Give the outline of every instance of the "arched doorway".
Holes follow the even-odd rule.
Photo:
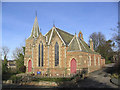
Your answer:
[[[74,58],[72,59],[70,65],[71,63],[71,74],[76,73],[76,60]]]
[[[31,72],[32,70],[32,62],[33,61],[29,60],[28,65],[28,72]]]

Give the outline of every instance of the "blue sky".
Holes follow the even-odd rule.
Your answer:
[[[44,35],[51,29],[53,25],[53,21],[55,21],[55,26],[72,34],[78,33],[81,30],[83,34],[84,39],[88,44],[89,36],[89,35],[93,33],[94,32],[102,32],[105,36],[107,40],[112,38],[113,31],[109,30],[112,28],[116,28],[117,27],[118,17],[118,9],[117,2],[84,2],[86,3],[81,2],[77,3],[79,2],[74,3],[72,2],[68,3],[70,2],[46,2],[45,3],[41,2],[16,2],[3,2],[2,5],[2,44],[3,46],[7,46],[11,49],[10,50],[8,58],[11,59],[13,58],[11,57],[13,50],[17,47],[24,45],[26,39],[30,36],[34,21],[35,17],[35,11],[37,11],[37,14],[39,26],[41,29],[42,34]]]

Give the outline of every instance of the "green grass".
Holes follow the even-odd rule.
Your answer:
[[[105,64],[113,63],[110,61],[110,60],[105,60]]]

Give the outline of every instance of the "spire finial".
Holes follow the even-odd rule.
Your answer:
[[[37,11],[35,13],[37,18]]]
[[[55,27],[55,21],[53,19],[53,27]]]

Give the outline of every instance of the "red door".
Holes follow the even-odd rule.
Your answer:
[[[31,72],[32,70],[32,64],[31,60],[29,60],[28,65],[28,72]]]
[[[73,58],[71,61],[71,73],[76,73],[76,60]]]

